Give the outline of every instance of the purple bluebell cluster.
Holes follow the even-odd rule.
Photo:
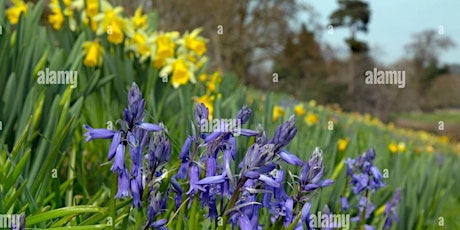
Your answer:
[[[346,168],[346,174],[347,180],[351,186],[351,189],[357,201],[357,215],[351,219],[352,222],[356,222],[367,230],[375,229],[376,227],[366,224],[366,222],[374,211],[375,207],[371,200],[371,195],[381,188],[385,186],[382,175],[379,169],[373,164],[376,154],[374,149],[370,148],[364,153],[353,159],[349,158],[345,160]],[[385,214],[386,220],[384,228],[390,228],[392,222],[398,220],[397,214],[395,208],[399,202],[399,189],[397,189],[393,199],[391,202],[386,204]],[[350,207],[348,198],[343,194],[341,197],[341,203],[342,211],[349,211]]]
[[[321,180],[324,170],[321,151],[317,148],[312,155],[305,163],[295,155],[289,152],[285,148],[296,135],[295,117],[291,116],[287,121],[279,126],[273,138],[269,140],[264,130],[259,125],[256,130],[242,129],[237,135],[227,127],[221,127],[209,133],[202,133],[198,129],[198,135],[189,136],[182,147],[179,157],[181,162],[178,172],[171,180],[177,208],[182,204],[184,195],[189,198],[189,207],[194,199],[198,199],[203,209],[207,210],[207,217],[212,221],[217,221],[218,217],[224,217],[223,226],[229,223],[242,229],[264,229],[259,220],[262,209],[268,210],[272,224],[288,226],[292,224],[296,216],[301,211],[307,215],[311,205],[310,200],[311,196],[315,190],[329,186],[333,183],[331,179]],[[301,174],[295,182],[297,184],[296,195],[292,197],[286,193],[285,186],[288,181],[285,177],[286,172],[282,167],[282,162],[297,166],[302,166]],[[235,136],[255,137],[255,141],[249,148],[242,161],[238,163],[238,168],[233,167],[237,154],[237,144]],[[199,125],[202,120],[208,118],[208,109],[202,104],[196,104],[195,114],[195,121]],[[235,116],[243,126],[250,118],[251,110],[245,106]],[[301,228],[304,221],[299,221],[295,224]],[[180,182],[185,179],[189,180],[185,183]]]
[[[144,187],[148,182],[149,196],[148,216],[150,225],[160,228],[165,224],[165,220],[154,221],[154,218],[165,209],[166,195],[162,195],[157,191],[161,182],[164,166],[169,160],[171,154],[172,146],[165,134],[165,129],[162,124],[155,124],[144,122],[144,118],[145,102],[137,85],[133,83],[131,88],[128,93],[128,105],[123,112],[123,118],[117,121],[121,128],[117,130],[93,128],[87,125],[83,127],[88,131],[84,134],[87,142],[96,139],[112,139],[108,154],[108,161],[113,160],[111,171],[118,174],[118,190],[115,198],[133,197],[133,206],[142,207],[142,196],[144,192]],[[128,167],[125,155],[127,151],[128,150],[130,162],[130,169]]]

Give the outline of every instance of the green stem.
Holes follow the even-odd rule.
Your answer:
[[[239,195],[240,190],[243,186],[245,182],[249,179],[243,176],[240,179],[238,184],[232,195],[230,200],[225,209],[223,213],[222,212],[223,218],[223,224],[217,229],[222,230],[226,229],[226,227],[228,220],[229,215],[226,214],[227,211],[234,206],[236,202]]]
[[[366,203],[361,214],[361,224],[360,229],[363,230],[365,229],[365,219],[367,208],[367,204],[369,200],[370,196],[369,198],[369,191],[370,190],[366,189],[365,194],[366,199]]]
[[[68,180],[73,180],[76,161],[76,151],[74,146],[71,151],[68,170]],[[73,188],[73,181],[71,181],[69,186],[66,192],[66,206],[68,207],[72,206]]]
[[[115,229],[116,211],[116,203],[115,196],[117,192],[118,179],[118,175],[116,174],[112,174],[112,179],[111,192],[109,202],[109,215],[112,219],[112,226],[110,226],[110,229],[114,230]]]

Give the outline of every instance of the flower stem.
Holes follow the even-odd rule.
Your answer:
[[[234,206],[236,202],[239,195],[240,190],[243,186],[247,180],[247,179],[249,179],[244,176],[242,176],[239,181],[237,186],[232,195],[230,200],[225,209],[223,213],[222,212],[223,218],[223,222],[222,226],[219,226],[218,230],[222,230],[226,229],[226,227],[228,220],[229,215],[225,213],[228,211],[226,210],[228,210]]]

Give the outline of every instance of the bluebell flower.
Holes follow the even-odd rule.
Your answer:
[[[244,215],[240,215],[238,219],[239,226],[241,230],[253,230],[251,223],[248,217]]]
[[[383,229],[389,229],[391,226],[393,222],[398,222],[399,220],[398,213],[397,215],[396,208],[400,201],[400,190],[401,189],[397,188],[394,193],[391,201],[386,203],[384,213],[385,219],[386,217]]]
[[[114,137],[115,131],[107,129],[95,128],[93,128],[87,125],[84,125],[84,128],[88,131],[83,135],[86,136],[86,142],[88,142],[94,139],[109,139]]]
[[[278,147],[276,148],[281,148],[287,145],[295,136],[297,132],[297,129],[295,125],[295,117],[293,114],[286,122],[280,125],[277,129],[273,138],[270,142],[270,143],[274,144]]]
[[[165,132],[161,123],[160,125],[148,123],[143,120],[144,116],[145,102],[137,85],[133,83],[128,93],[128,105],[123,111],[123,119],[116,122],[122,127],[118,130],[104,129],[96,129],[86,125],[83,127],[88,131],[83,135],[86,136],[86,141],[90,141],[94,139],[112,139],[108,154],[108,160],[113,160],[112,171],[118,174],[118,190],[116,198],[123,198],[129,196],[133,196],[133,205],[140,208],[142,205],[141,201],[145,183],[144,178],[148,177],[152,180],[157,170],[165,164],[169,159],[172,146],[163,133],[162,140],[160,137],[160,142],[154,141],[155,152],[150,145],[147,159],[150,171],[150,175],[144,175],[143,162],[145,158],[143,155],[147,145],[151,140],[153,132]],[[127,171],[125,159],[125,154],[126,148],[129,148],[129,154],[131,161],[131,172]]]
[[[375,210],[375,206],[372,202],[368,193],[373,193],[377,190],[385,186],[382,175],[378,167],[373,164],[376,154],[374,149],[370,148],[364,153],[358,156],[354,159],[347,159],[345,162],[347,168],[346,172],[347,180],[352,186],[352,190],[358,201],[358,209],[357,216],[351,218],[351,222],[360,222],[365,229],[375,229],[375,227],[365,224],[365,222]],[[389,228],[393,220],[397,219],[396,213],[390,213],[390,207],[394,207],[397,205],[392,201],[385,206],[384,216],[387,217],[384,228]],[[347,199],[345,196],[341,196],[342,210],[346,210],[349,208]],[[394,199],[399,199],[399,190],[396,190]]]
[[[118,147],[119,147],[121,140],[122,133],[120,132],[115,132],[113,136],[112,142],[110,147],[109,150],[108,156],[108,160],[112,160],[113,156],[114,157]]]
[[[300,193],[310,193],[320,188],[327,187],[332,185],[333,181],[329,179],[324,180],[320,180],[323,175],[324,171],[324,166],[322,156],[322,152],[317,146],[313,153],[309,158],[303,165],[300,175]]]
[[[301,160],[295,155],[285,150],[281,150],[279,153],[280,158],[287,162],[288,163],[292,165],[302,166],[301,165],[303,164],[302,160]]]
[[[240,111],[237,113],[236,118],[241,121],[241,124],[245,124],[249,119],[252,112],[245,104]]]
[[[293,219],[293,204],[294,204],[292,199],[290,198],[288,198],[285,203],[285,208],[286,208],[284,220],[284,225],[286,228],[292,223]]]
[[[156,132],[161,131],[161,127],[158,125],[145,122],[137,122],[136,125],[138,127],[145,130],[152,132]]]
[[[197,184],[200,179],[198,178],[200,177],[199,174],[200,174],[198,166],[197,166],[194,164],[192,164],[191,168],[190,166],[189,179],[189,183],[190,187],[187,193],[191,198],[199,191],[197,190],[205,191],[203,187]]]
[[[127,169],[124,169],[124,170],[118,173],[118,191],[115,197],[118,198],[124,198],[128,196],[130,196],[130,181],[128,177],[128,173]]]
[[[120,144],[117,147],[116,151],[115,158],[113,165],[112,164],[111,170],[114,172],[119,172],[124,171],[125,167],[124,159],[125,153],[125,146]]]
[[[208,118],[209,111],[207,107],[202,103],[195,103],[195,107],[194,114],[195,120],[198,126],[201,127],[201,122]]]

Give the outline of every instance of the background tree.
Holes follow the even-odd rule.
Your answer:
[[[446,74],[448,70],[446,66],[439,66],[439,56],[441,52],[455,46],[454,42],[450,38],[445,35],[440,34],[435,30],[426,30],[421,32],[414,35],[412,41],[406,46],[406,50],[411,56],[416,69],[416,73],[420,79],[420,92],[425,91],[433,81],[436,77],[442,74]]]
[[[349,79],[348,90],[349,94],[352,94],[354,90],[354,79],[356,74],[355,63],[356,55],[361,53],[365,53],[368,51],[368,47],[366,43],[362,41],[359,41],[356,37],[356,33],[360,31],[367,33],[368,29],[367,26],[370,20],[371,11],[370,11],[368,3],[358,0],[338,0],[339,8],[335,11],[329,16],[330,21],[330,25],[334,27],[348,27],[350,31],[350,36],[345,40],[351,52],[350,59],[350,75]]]

